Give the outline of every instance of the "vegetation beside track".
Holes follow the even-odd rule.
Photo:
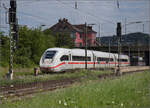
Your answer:
[[[28,67],[32,67],[36,65],[39,65],[39,63],[41,56],[44,52],[46,49],[56,47],[67,48],[71,48],[73,47],[73,43],[72,39],[69,34],[65,33],[63,33],[63,36],[60,36],[60,34],[55,34],[55,35],[49,30],[42,31],[42,29],[40,28],[29,28],[26,26],[19,26],[18,31],[19,39],[18,37],[17,46],[17,50],[14,51],[13,56],[13,67],[23,67],[21,68]],[[0,66],[6,67],[9,66],[9,45],[9,36],[0,31],[0,35],[1,45],[0,49],[1,51],[1,55]]]
[[[34,95],[34,97],[30,99],[25,98],[21,100],[13,102],[11,102],[8,100],[1,104],[1,107],[6,108],[10,108],[8,107],[15,108],[34,108],[32,107],[40,108],[57,107],[66,108],[64,107],[71,108],[92,108],[90,107],[97,108],[101,107],[106,108],[107,107],[116,108],[149,108],[150,106],[150,73],[149,71],[145,71],[145,72],[129,74],[112,80],[108,79],[103,80],[103,81],[88,79],[82,83],[78,83],[69,88],[61,89],[51,92],[50,92]]]
[[[107,71],[93,70],[77,70],[73,72],[59,73],[44,74],[40,73],[39,74],[38,76],[34,76],[33,69],[33,68],[16,69],[14,71],[14,80],[9,80],[5,78],[6,74],[8,69],[4,68],[2,68],[0,69],[4,72],[0,72],[0,86],[7,86],[13,84],[22,84],[26,83],[39,82],[53,80],[55,80],[69,78],[74,78],[85,77],[93,79],[97,79],[98,78],[97,75],[109,73],[112,73],[112,71],[108,70]]]

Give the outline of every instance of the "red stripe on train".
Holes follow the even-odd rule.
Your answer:
[[[52,67],[47,67],[50,68],[57,68],[57,67],[67,63],[63,62],[57,65]]]
[[[104,62],[87,62],[87,64],[118,64],[118,62],[112,62],[108,63]],[[64,64],[67,64],[64,62],[61,63],[55,66],[51,67],[46,67],[49,68],[56,68]],[[68,64],[85,64],[85,62],[68,62]],[[119,63],[122,64],[129,64],[129,62],[121,62],[123,63]],[[42,68],[42,67],[41,66],[41,68]]]

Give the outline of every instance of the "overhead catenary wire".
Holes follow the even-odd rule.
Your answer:
[[[98,19],[96,19],[98,16],[95,15],[88,12],[82,10],[77,10],[80,13],[88,14],[88,16],[92,17],[97,20],[99,23],[101,22]],[[76,9],[73,7],[69,5],[67,3],[64,3],[63,1],[68,1],[68,0],[44,0],[44,1],[56,1],[60,3],[61,2],[63,5],[67,5],[69,7],[73,8],[73,9]],[[112,23],[111,24],[116,24],[113,21],[109,21],[110,20],[102,19],[102,18],[98,18],[106,22]],[[30,2],[29,3],[34,3],[34,2],[38,2],[43,0],[30,0]],[[82,1],[82,0],[81,1],[75,0],[79,2],[85,2],[89,0]],[[27,0],[20,0],[19,2],[21,2],[21,1],[27,1]],[[91,1],[93,2],[97,0]],[[70,3],[72,0],[69,1]],[[55,3],[56,4],[56,2]],[[90,0],[89,1],[90,1]],[[31,1],[32,1],[32,2]],[[87,5],[87,4],[86,4]],[[95,17],[95,18],[94,18]]]
[[[17,0],[17,2],[21,4],[22,2],[22,6],[24,6],[28,5],[28,2],[30,6],[31,5],[30,3],[44,2],[48,2],[56,4],[56,3],[59,4],[60,4],[60,1],[62,5],[60,6],[65,5],[63,6],[68,7],[74,9],[74,11],[79,12],[77,13],[83,14],[83,13],[85,14],[96,21],[96,22],[101,23],[103,20],[103,23],[109,23],[114,25],[115,23],[116,25],[116,22],[105,19],[98,17],[98,15],[94,15],[94,14],[85,10],[81,10],[80,8],[75,10],[73,6],[71,5],[71,1],[73,4],[74,0],[29,0],[31,1],[25,0]],[[87,4],[85,5],[93,5],[93,2],[96,3],[103,1],[108,1],[108,3],[111,1],[112,3],[112,1],[116,3],[116,0],[81,0],[75,0],[78,2],[84,4],[82,5]],[[17,12],[24,15],[29,16],[35,19],[34,21],[43,23],[45,20],[48,20],[44,17],[42,17],[38,15],[30,14],[30,15],[27,13]],[[102,5],[100,3],[101,6],[105,5],[111,5],[111,3],[109,4],[104,4]],[[133,1],[141,1],[139,0],[130,0]],[[89,1],[92,3],[89,4]],[[95,4],[95,5],[99,5],[100,4]],[[119,0],[121,1],[123,0]],[[115,4],[114,6],[116,6]],[[111,25],[110,27],[112,27]]]
[[[32,17],[38,20],[38,22],[42,22],[49,19],[42,17],[38,15],[34,15],[29,13],[27,13],[20,11],[16,11],[20,14],[21,14]]]
[[[82,13],[86,14],[97,21],[97,22],[101,23],[98,19],[98,18],[106,22],[108,22],[112,24],[117,24],[115,22],[104,19],[100,18],[97,16],[88,12],[86,12],[80,9],[74,9],[74,8],[75,7],[73,7],[69,5],[67,5],[68,7],[73,8],[74,10],[80,13]],[[65,5],[67,4],[65,4],[60,0],[55,0],[57,1],[64,5]]]
[[[69,5],[63,2],[63,1],[67,1],[67,2],[74,2],[73,0],[30,0],[30,1],[27,0],[20,0],[18,1],[18,4],[19,2],[26,1],[25,3],[29,2],[29,3],[39,2],[39,1],[52,1],[53,2],[53,1],[59,1],[59,2],[63,2],[64,5]],[[115,0],[92,0],[92,1],[91,0],[76,0],[77,2],[83,2],[86,3],[86,1],[90,1],[90,2],[100,2],[100,1],[115,1]],[[112,21],[106,20],[106,19],[102,19],[102,18],[99,19],[103,20],[110,23],[112,23]],[[91,16],[92,18],[93,14],[90,13],[88,12],[84,12],[85,13]],[[94,17],[98,17],[95,14]],[[117,24],[113,22],[114,24]],[[55,2],[55,3],[57,3]],[[83,12],[83,10],[82,11]],[[118,0],[117,1],[118,1]],[[136,1],[136,0],[135,0]],[[91,3],[92,4],[92,3]],[[86,4],[87,5],[87,4]],[[89,5],[89,4],[88,4]],[[81,10],[80,10],[81,11]]]
[[[82,2],[94,1],[98,2],[105,1],[116,1],[114,0],[76,0]],[[29,0],[32,1],[57,1],[55,0]],[[132,1],[130,2],[135,1],[142,1],[140,0],[125,0],[126,1]],[[73,0],[60,0],[63,1],[75,1]],[[18,0],[21,1],[30,1],[28,0]],[[0,0],[3,1],[10,1],[8,0]],[[122,1],[124,1],[122,0],[120,0]],[[147,1],[148,1],[149,0],[147,0]]]
[[[37,22],[44,22],[44,21],[49,19],[42,17],[38,15],[35,15],[28,13],[20,11],[17,11],[17,13],[25,15],[33,18],[36,19]],[[8,13],[8,8],[7,10],[5,6],[5,11],[7,11]],[[3,11],[4,13],[4,10],[2,10]],[[4,4],[3,3],[3,5],[4,5]],[[3,8],[4,8],[4,7],[3,6]]]

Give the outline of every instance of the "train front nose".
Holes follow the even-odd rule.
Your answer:
[[[40,67],[40,70],[43,72],[54,72],[54,69],[50,67]]]
[[[53,66],[52,59],[44,59],[42,65],[40,66],[40,70],[43,72],[53,72],[54,71]]]
[[[46,72],[54,71],[53,64],[54,60],[53,62],[54,58],[55,54],[56,56],[56,51],[54,50],[49,50],[45,52],[42,57],[40,63],[40,67],[41,71]]]

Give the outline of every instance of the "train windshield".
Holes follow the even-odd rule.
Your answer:
[[[56,52],[57,51],[47,51],[45,57],[47,59],[51,59],[55,56]]]

